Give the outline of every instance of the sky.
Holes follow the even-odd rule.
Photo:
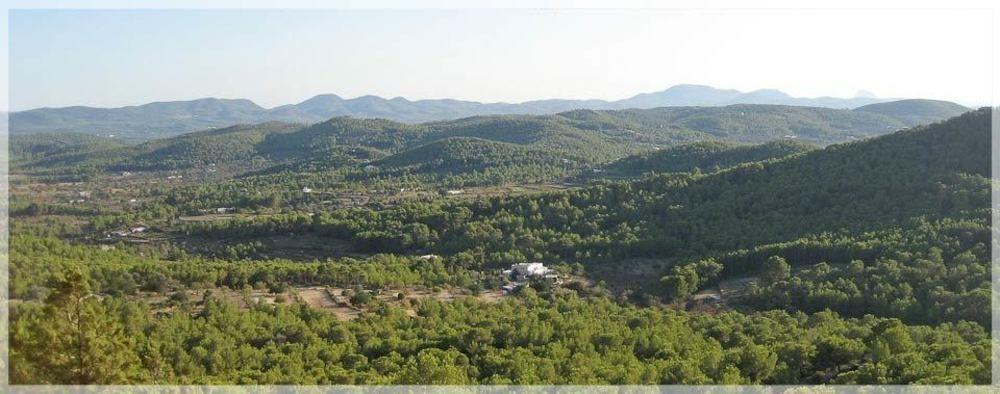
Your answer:
[[[111,107],[207,97],[246,98],[266,107],[300,102],[318,94],[333,93],[347,98],[365,95],[419,99],[451,98],[490,102],[512,102],[552,98],[616,100],[681,84],[702,84],[745,91],[770,87],[801,97],[829,96],[850,97],[864,89],[882,97],[947,99],[969,105],[990,104],[993,84],[992,13],[973,10],[708,10],[394,9],[372,10],[331,10],[11,10],[9,16],[9,104],[11,110],[78,105]]]

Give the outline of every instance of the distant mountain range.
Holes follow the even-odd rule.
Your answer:
[[[297,104],[284,105],[268,109],[245,99],[227,99],[207,98],[188,101],[160,102],[117,108],[98,108],[81,106],[31,109],[10,114],[10,133],[77,132],[94,135],[114,135],[121,138],[142,140],[166,137],[193,131],[233,125],[274,121],[301,123],[316,123],[333,117],[382,118],[402,122],[428,122],[491,114],[551,114],[578,109],[604,110],[685,106],[724,106],[736,104],[767,104],[848,109],[894,100],[867,95],[851,98],[796,98],[777,90],[769,89],[743,92],[698,85],[677,85],[660,92],[639,94],[630,98],[616,101],[594,100],[541,100],[518,103],[485,103],[447,99],[411,101],[400,97],[389,99],[373,96],[345,99],[333,94],[319,95]]]
[[[125,171],[177,170],[210,165],[264,173],[324,171],[334,169],[361,169],[370,163],[379,168],[382,175],[409,173],[468,172],[493,168],[492,175],[503,177],[531,167],[534,174],[564,174],[570,170],[599,165],[637,153],[643,154],[608,167],[612,172],[633,175],[651,172],[689,171],[692,165],[704,169],[783,156],[811,149],[810,144],[825,145],[870,138],[928,122],[922,120],[939,121],[968,111],[964,108],[916,99],[893,105],[875,104],[851,110],[812,107],[748,104],[719,107],[661,107],[650,109],[600,110],[574,110],[548,115],[485,115],[446,121],[418,123],[404,123],[383,119],[336,117],[309,125],[298,123],[272,122],[212,129],[130,145],[120,144],[120,139],[73,133],[44,133],[16,134],[11,137],[11,153],[17,168],[49,169],[67,167],[82,169]],[[743,145],[781,141],[756,148]],[[695,141],[703,144],[671,149]]]

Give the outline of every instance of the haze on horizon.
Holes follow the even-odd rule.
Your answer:
[[[300,102],[318,94],[332,93],[347,98],[368,95],[416,100],[446,98],[487,102],[520,102],[551,98],[616,100],[681,84],[701,84],[723,89],[778,89],[797,97],[851,97],[862,89],[883,97],[944,99],[967,105],[983,105],[992,101],[991,15],[972,11],[829,11],[521,10],[351,10],[181,11],[147,10],[96,11],[76,10],[13,10],[10,14],[10,110],[80,105],[111,107],[207,97],[246,98],[266,107]]]

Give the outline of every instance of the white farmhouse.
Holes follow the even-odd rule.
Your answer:
[[[513,264],[509,270],[504,270],[502,273],[507,276],[516,281],[525,281],[531,278],[544,279],[555,281],[559,278],[554,270],[544,266],[544,264],[535,262],[537,263],[521,263]]]

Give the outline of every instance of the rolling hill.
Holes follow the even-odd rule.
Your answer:
[[[917,265],[914,269],[926,271],[945,270],[941,263],[929,263],[942,248],[950,248],[953,256],[975,247],[978,256],[988,243],[988,209],[990,202],[990,109],[980,109],[933,125],[921,126],[862,141],[840,144],[797,154],[784,159],[745,163],[710,174],[659,174],[628,181],[602,182],[568,192],[498,198],[487,204],[441,201],[379,210],[377,216],[352,211],[331,222],[329,231],[340,231],[358,245],[397,252],[456,254],[466,252],[499,257],[485,260],[490,268],[507,263],[502,256],[527,256],[551,262],[581,262],[595,279],[615,281],[627,287],[660,286],[660,273],[693,261],[694,279],[673,278],[669,288],[678,288],[677,280],[686,281],[693,287],[701,286],[698,275],[757,275],[767,257],[781,253],[796,266],[846,264],[863,256],[871,267],[889,257]],[[416,222],[433,228],[438,235],[433,242],[400,244],[392,238],[408,232]],[[466,220],[446,225],[434,220],[436,212],[452,212],[465,209],[472,213]],[[745,257],[724,259],[713,273],[698,273],[700,261],[739,252]],[[972,288],[983,285],[978,281],[970,287],[959,283],[947,290],[978,301],[983,297]],[[931,288],[911,288],[924,303],[941,296]],[[981,269],[989,260],[973,258],[965,269]],[[917,303],[913,313],[931,321],[940,317],[926,315]],[[968,310],[958,313],[982,321],[983,313]],[[864,295],[864,289],[837,288],[841,291]],[[359,223],[354,217],[376,218]],[[963,276],[962,270],[947,275]],[[687,270],[670,275],[688,275]]]
[[[685,204],[685,209],[661,211],[657,223],[701,223],[695,227],[676,226],[668,230],[677,240],[695,238],[713,242],[713,247],[720,249],[746,247],[765,242],[778,242],[816,233],[841,229],[868,230],[899,223],[923,215],[947,216],[965,210],[989,206],[988,178],[990,173],[990,110],[982,109],[931,125],[913,128],[864,141],[831,146],[775,162],[747,164],[703,178],[689,185],[681,192],[665,196],[661,204]],[[659,205],[648,206],[649,214],[653,215]]]
[[[905,127],[907,123],[896,118],[868,111],[769,105],[734,105],[725,107],[665,107],[650,109],[606,110],[575,110],[552,115],[502,115],[478,116],[449,121],[411,124],[382,119],[334,118],[308,126],[291,123],[273,122],[214,129],[123,147],[55,155],[34,163],[36,167],[77,165],[102,170],[156,170],[188,168],[208,164],[236,164],[235,168],[257,171],[274,165],[275,170],[318,171],[370,162],[446,139],[458,137],[478,139],[470,148],[479,148],[487,141],[509,144],[489,154],[516,153],[507,148],[513,145],[583,165],[600,165],[629,155],[696,141],[717,140],[758,144],[787,138],[822,145],[872,137]],[[442,154],[458,154],[454,149],[435,149]],[[435,148],[452,147],[446,143]]]
[[[447,99],[411,101],[401,97],[387,99],[371,95],[348,99],[331,94],[319,95],[299,103],[266,108],[244,99],[206,98],[188,101],[159,102],[116,108],[99,108],[80,106],[57,108],[41,108],[11,113],[10,127],[11,133],[72,132],[139,139],[155,139],[215,127],[223,127],[235,124],[274,121],[301,123],[315,123],[334,117],[382,118],[403,122],[429,122],[481,115],[504,114],[552,114],[576,109],[613,110],[632,108],[642,109],[669,106],[724,106],[736,104],[762,104],[822,107],[844,109],[891,100],[870,97],[842,98],[797,98],[775,90],[762,90],[746,93],[697,85],[678,85],[659,92],[641,94],[619,101],[591,100],[539,100],[520,103],[486,103]]]
[[[689,172],[698,169],[705,171],[715,171],[744,163],[780,158],[817,149],[816,146],[792,140],[778,140],[758,145],[750,145],[720,141],[704,141],[681,145],[643,154],[629,156],[609,164],[605,169],[613,174],[635,176],[650,172],[662,173],[679,172]]]
[[[563,163],[559,158],[544,150],[529,148],[518,144],[494,141],[471,137],[449,137],[375,161],[371,164],[380,167],[413,168],[414,172],[425,172],[429,171],[455,173],[486,170],[491,167],[499,167],[525,165],[544,165],[559,166]]]
[[[872,104],[857,108],[856,111],[861,111],[875,113],[892,117],[899,119],[909,124],[920,124],[929,123],[956,116],[970,110],[968,108],[948,101],[912,99],[889,102]]]
[[[12,163],[26,164],[52,157],[87,153],[123,147],[125,144],[120,140],[78,133],[39,133],[41,134],[11,135],[9,142],[9,148],[10,158]]]

